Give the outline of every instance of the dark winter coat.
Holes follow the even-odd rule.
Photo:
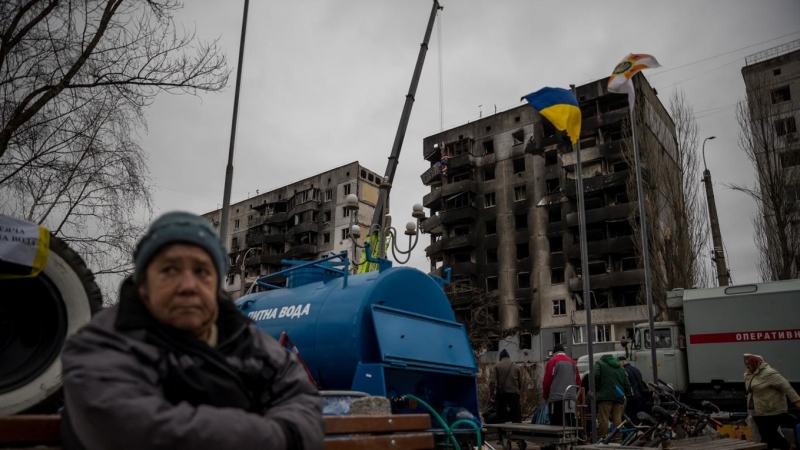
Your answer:
[[[631,392],[631,386],[625,371],[616,357],[612,355],[604,355],[595,364],[594,371],[596,395],[596,402],[602,402],[607,401],[623,403],[623,397],[616,392],[615,386],[618,386],[623,392],[627,393]]]
[[[641,371],[637,368],[630,364],[624,365],[624,369],[628,378],[631,388],[632,397],[638,398],[643,396],[642,388],[646,386],[643,380]]]
[[[203,342],[158,324],[140,300],[131,280],[123,282],[119,305],[99,313],[90,324],[68,340],[63,352],[63,378],[67,415],[67,434],[76,437],[87,450],[235,448],[318,449],[323,447],[324,432],[321,397],[294,356],[273,339],[257,329],[253,322],[241,314],[230,300],[219,299],[218,344],[214,349]]]
[[[490,377],[490,389],[498,394],[520,394],[523,390],[523,376],[520,368],[511,361],[510,357],[506,355],[499,363],[495,365],[492,369]]]

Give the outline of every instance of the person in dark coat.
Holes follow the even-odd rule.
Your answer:
[[[504,348],[500,354],[500,362],[492,368],[490,379],[490,391],[495,393],[496,397],[497,419],[499,423],[511,422],[514,423],[521,423],[522,419],[520,401],[520,393],[523,392],[524,379],[520,368],[511,361],[509,353]],[[520,450],[524,450],[527,446],[524,440],[517,441]]]
[[[122,282],[119,304],[96,315],[90,324],[68,339],[62,357],[66,413],[62,419],[65,448],[84,448],[89,450],[237,448],[322,449],[324,438],[321,397],[296,358],[241,313],[221,289],[228,262],[226,252],[209,221],[190,213],[172,212],[155,220],[134,250],[134,274]]]
[[[629,417],[633,423],[638,425],[640,421],[637,416],[639,412],[644,412],[645,408],[645,399],[643,390],[646,386],[643,380],[642,374],[638,368],[628,363],[626,356],[619,356],[618,358],[626,373],[632,390],[628,394],[628,400],[625,409],[625,415]]]
[[[493,367],[490,380],[490,389],[496,393],[496,405],[498,416],[499,423],[509,422],[516,423],[521,423],[520,394],[523,388],[522,384],[523,380],[519,367],[513,364],[507,351],[505,349],[500,352],[500,362]]]

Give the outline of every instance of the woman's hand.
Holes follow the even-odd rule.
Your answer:
[[[797,401],[795,402],[794,403],[795,408],[800,409],[800,401]]]

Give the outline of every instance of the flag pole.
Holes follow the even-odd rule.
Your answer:
[[[576,155],[576,184],[578,201],[580,246],[581,252],[581,276],[583,283],[583,297],[586,313],[586,328],[589,370],[588,378],[591,431],[592,443],[597,442],[597,429],[596,410],[593,349],[594,334],[592,330],[592,317],[591,302],[590,279],[588,265],[588,255],[584,192],[579,135],[577,141],[572,148]],[[570,85],[573,95],[577,98],[575,85]]]
[[[634,152],[634,158],[637,181],[637,191],[642,241],[642,250],[645,278],[645,285],[648,314],[650,341],[652,364],[653,382],[658,383],[658,375],[657,358],[655,340],[654,311],[652,293],[650,261],[645,200],[643,188],[637,131],[637,127],[635,113],[635,88],[631,86],[634,90],[633,101],[629,102],[630,117]],[[658,396],[654,396],[655,403],[658,404],[659,400]],[[632,83],[633,79],[628,81]]]

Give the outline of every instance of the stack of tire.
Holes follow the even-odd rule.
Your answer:
[[[44,269],[36,277],[0,279],[0,416],[21,413],[54,413],[61,405],[61,368],[60,355],[66,338],[88,323],[93,315],[102,308],[102,295],[93,275],[79,255],[58,238],[50,235],[49,252]],[[8,273],[0,260],[0,274]]]

